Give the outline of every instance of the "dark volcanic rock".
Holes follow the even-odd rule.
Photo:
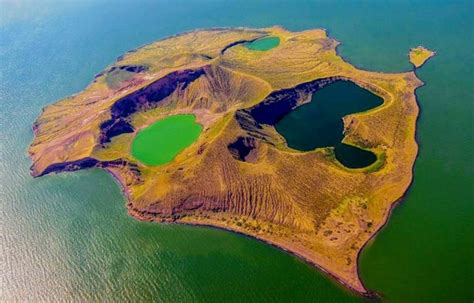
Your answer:
[[[174,92],[178,87],[185,90],[186,86],[204,74],[204,68],[194,70],[186,70],[173,72],[163,77],[149,85],[130,94],[116,101],[111,108],[111,119],[104,122],[101,126],[101,131],[100,144],[108,143],[112,137],[125,133],[134,132],[133,127],[126,121],[128,117],[142,108],[151,108]]]
[[[247,161],[247,158],[251,152],[255,149],[257,145],[257,141],[255,138],[251,137],[239,137],[236,141],[228,145],[228,148],[233,157],[238,160],[243,161]]]

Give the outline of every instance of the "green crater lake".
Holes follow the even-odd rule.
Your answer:
[[[360,87],[349,81],[338,81],[328,85],[312,94],[311,102],[298,107],[280,120],[275,126],[278,132],[284,136],[289,147],[302,151],[309,151],[316,148],[327,147],[335,147],[335,157],[345,166],[351,168],[358,168],[365,167],[375,162],[377,158],[372,152],[361,149],[354,146],[341,143],[344,137],[343,131],[344,127],[342,118],[349,114],[367,111],[383,104],[383,99],[367,90]]]
[[[202,130],[202,126],[195,122],[195,116],[190,114],[181,114],[164,118],[156,122],[138,133],[132,144],[132,155],[141,162],[147,165],[154,166],[164,164],[173,160],[177,154],[196,141]]]
[[[259,39],[252,42],[246,44],[246,47],[251,50],[262,51],[267,51],[278,46],[280,43],[280,38],[276,37],[268,37],[260,39]]]

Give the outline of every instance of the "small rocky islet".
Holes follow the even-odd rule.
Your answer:
[[[423,84],[413,71],[388,73],[360,70],[342,59],[336,52],[338,42],[321,29],[291,32],[279,27],[258,29],[238,28],[199,30],[167,38],[127,53],[95,77],[92,83],[80,93],[47,106],[33,125],[35,137],[29,149],[32,175],[36,176],[95,167],[105,169],[118,180],[128,201],[127,208],[131,215],[140,220],[214,226],[252,236],[295,254],[328,273],[341,283],[360,294],[370,295],[358,276],[358,257],[361,250],[386,222],[392,208],[404,195],[412,181],[412,171],[418,149],[415,134],[418,111],[415,90]],[[277,131],[277,123],[302,105],[312,101],[312,96],[339,81],[349,82],[383,100],[381,105],[345,114],[342,119],[343,135],[339,143],[374,155],[373,160],[353,169],[337,159],[334,146],[317,147],[310,150],[298,150],[288,145],[285,137]],[[172,116],[190,116],[199,126],[196,135],[179,143],[165,162],[148,163],[132,152],[132,147],[140,132]],[[410,60],[419,68],[429,57],[424,50],[411,51]],[[170,143],[179,129],[171,125],[165,131]]]

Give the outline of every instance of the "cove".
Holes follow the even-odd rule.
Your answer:
[[[383,104],[383,99],[367,90],[360,87],[349,81],[336,81],[313,93],[311,102],[298,107],[282,118],[275,126],[277,131],[286,139],[288,146],[294,149],[302,151],[309,151],[316,148],[327,147],[335,147],[335,157],[345,166],[351,168],[359,168],[367,166],[375,162],[376,156],[371,152],[356,147],[341,143],[344,137],[343,131],[344,127],[342,118],[349,114],[366,111]]]
[[[267,51],[278,46],[280,43],[280,38],[276,37],[268,37],[260,39],[259,39],[252,42],[246,44],[246,47],[251,50],[258,51]]]
[[[202,130],[202,126],[195,122],[195,116],[190,114],[181,114],[164,118],[147,127],[139,132],[132,143],[132,154],[136,159],[145,164],[151,166],[164,164],[172,161],[175,157],[179,153],[194,142],[195,142]]]

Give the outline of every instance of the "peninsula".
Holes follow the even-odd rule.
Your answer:
[[[370,295],[358,276],[358,257],[361,250],[386,222],[393,206],[403,197],[412,180],[412,171],[418,149],[414,133],[419,112],[414,91],[423,84],[413,72],[387,73],[361,70],[346,62],[337,53],[338,42],[321,29],[291,32],[279,27],[258,29],[243,28],[199,30],[167,38],[128,52],[94,78],[91,84],[79,93],[45,107],[33,127],[35,137],[28,151],[32,161],[31,174],[36,176],[95,167],[105,169],[119,182],[126,196],[128,213],[140,220],[214,226],[254,237],[293,253],[321,269],[349,288],[363,295]],[[327,124],[312,127],[312,123],[322,123],[324,119],[301,122],[302,116],[290,117],[291,113],[321,104],[341,107],[336,110],[324,109],[332,115]],[[306,135],[293,138],[292,130],[307,125]],[[360,105],[358,99],[346,99],[349,95],[369,102]],[[344,95],[346,89],[354,93]]]

